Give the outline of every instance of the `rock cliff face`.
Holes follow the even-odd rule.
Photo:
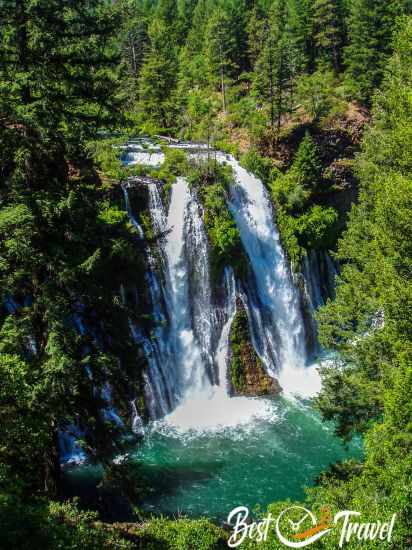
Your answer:
[[[230,333],[230,349],[229,382],[232,395],[260,396],[265,395],[277,395],[281,392],[281,388],[277,380],[270,377],[265,371],[262,363],[255,351],[251,342],[251,338],[248,323],[247,313],[241,300],[237,298],[237,312],[233,321]]]

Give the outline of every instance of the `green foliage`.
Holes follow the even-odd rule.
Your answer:
[[[246,153],[242,156],[240,162],[243,167],[250,172],[256,175],[258,178],[267,183],[271,177],[273,177],[275,173],[275,169],[272,162],[269,158],[261,156],[256,150],[252,148]]]
[[[173,521],[168,519],[158,518],[150,521],[138,534],[139,543],[145,548],[152,550],[179,550],[193,548],[201,550],[224,550],[227,546],[226,538],[227,536],[225,532],[204,519],[190,520],[182,518]]]
[[[375,88],[380,84],[386,62],[392,51],[391,39],[398,15],[412,12],[411,0],[400,0],[372,2],[368,0],[281,0],[253,3],[244,1],[220,2],[209,0],[176,3],[159,1],[136,4],[125,1],[117,3],[124,18],[121,34],[121,45],[127,70],[123,96],[127,100],[133,123],[145,132],[153,135],[165,129],[172,133],[210,142],[219,126],[231,133],[233,124],[247,130],[249,139],[256,145],[266,144],[273,154],[283,124],[287,128],[291,119],[302,119],[301,104],[316,123],[329,114],[341,114],[345,109],[343,98],[359,100],[368,105]]]
[[[338,216],[336,210],[330,207],[325,208],[318,205],[314,205],[306,212],[296,220],[296,232],[299,244],[306,250],[317,249],[329,249],[333,247],[336,241],[336,236],[333,231]]]
[[[189,182],[197,187],[204,210],[204,220],[211,247],[212,278],[216,282],[220,281],[225,267],[231,265],[239,276],[244,276],[246,262],[242,248],[239,231],[227,206],[226,195],[226,190],[233,176],[229,168],[220,165],[212,161],[195,164],[189,176]]]
[[[236,392],[241,393],[244,391],[246,384],[246,378],[244,370],[243,347],[246,345],[250,345],[250,338],[247,315],[245,310],[242,309],[236,313],[231,326],[230,335],[230,347],[231,353],[229,370],[230,374],[230,380],[233,387]]]
[[[271,188],[274,201],[277,207],[277,221],[283,243],[293,264],[297,266],[305,249],[329,249],[334,247],[336,243],[338,214],[334,208],[322,206],[314,202],[317,195],[322,189],[322,166],[318,154],[318,149],[308,132],[300,144],[290,169],[286,174],[279,174],[272,183]]]
[[[13,548],[21,550],[30,550],[34,548],[43,548],[49,550],[55,550],[62,548],[73,550],[124,550],[133,548],[132,543],[126,540],[120,535],[97,521],[98,517],[96,513],[88,512],[81,512],[75,504],[69,503],[61,503],[39,499],[24,503],[19,499],[18,495],[0,492],[0,519],[3,527],[0,534],[0,546],[4,548]]]
[[[276,0],[271,7],[268,25],[265,31],[265,37],[260,54],[256,62],[253,85],[254,92],[259,99],[268,103],[268,113],[271,130],[278,136],[279,134],[282,117],[289,109],[290,82],[296,65],[296,52],[292,38],[290,34],[288,25],[289,9],[287,0]]]
[[[356,433],[364,433],[366,455],[363,467],[345,479],[340,480],[335,476],[324,478],[320,487],[309,492],[312,503],[328,502],[335,508],[362,511],[362,521],[376,521],[396,512],[397,518],[392,545],[404,549],[410,547],[411,513],[410,479],[412,467],[411,417],[410,397],[412,376],[410,315],[412,295],[411,274],[411,225],[410,221],[412,168],[410,140],[412,126],[411,67],[412,21],[404,18],[395,40],[395,52],[389,63],[382,91],[375,99],[373,124],[363,140],[363,151],[357,162],[361,183],[359,204],[353,208],[347,230],[339,244],[338,257],[344,264],[335,300],[327,304],[318,314],[323,345],[336,347],[351,364],[346,367],[336,367],[322,371],[323,388],[316,401],[324,417],[334,420],[339,434],[348,439]],[[333,548],[336,538],[322,542],[321,548]]]
[[[321,176],[322,166],[319,157],[318,149],[308,131],[299,146],[298,150],[294,158],[291,170],[293,176],[303,187],[311,189],[318,187]]]
[[[404,13],[411,14],[412,6],[409,0],[354,0],[350,5],[350,14],[348,22],[350,43],[346,49],[347,85],[352,95],[361,101],[370,102],[375,88],[381,84],[388,58],[392,50],[391,46],[393,33],[396,27],[396,18]]]
[[[336,71],[340,68],[341,62],[342,48],[345,42],[344,7],[345,2],[341,0],[315,0],[314,5],[315,37],[314,35],[315,46],[317,51],[318,65],[330,68]]]
[[[120,159],[121,151],[123,151],[117,147],[124,143],[124,137],[120,138],[114,139],[101,139],[90,142],[87,145],[87,150],[92,156],[94,161],[101,172],[101,176],[107,184],[117,183],[123,180],[127,177],[128,171],[122,164]]]
[[[192,139],[203,141],[210,145],[215,141],[218,130],[216,119],[219,110],[220,104],[216,99],[210,96],[209,92],[196,89],[187,93],[187,102],[184,117],[184,123],[187,125],[186,136]]]
[[[181,176],[186,174],[189,168],[188,159],[186,153],[182,150],[170,148],[165,148],[164,151],[165,159],[158,173],[158,177],[167,181],[174,180],[176,176]]]
[[[139,110],[142,123],[141,127],[143,132],[153,134],[159,131],[173,127],[174,103],[172,92],[176,83],[177,57],[175,45],[165,40],[168,30],[165,22],[160,19],[154,19],[148,30],[149,46],[139,77]]]
[[[2,124],[0,128],[0,142],[6,144],[7,155],[0,156],[0,172],[5,183],[1,189],[0,228],[0,329],[1,369],[0,412],[5,418],[0,431],[0,467],[5,467],[12,479],[18,480],[26,496],[39,491],[52,495],[56,494],[59,475],[58,432],[70,425],[79,425],[84,432],[84,446],[92,459],[106,461],[123,446],[123,429],[105,418],[103,392],[107,384],[113,387],[113,405],[120,409],[138,391],[144,362],[138,359],[138,348],[129,334],[129,318],[138,314],[121,304],[119,288],[126,278],[134,279],[143,268],[142,255],[135,246],[136,231],[128,223],[126,214],[114,203],[110,178],[117,177],[119,165],[106,141],[86,149],[86,139],[95,138],[100,124],[112,124],[117,116],[119,60],[114,34],[119,19],[116,11],[105,2],[79,2],[69,6],[60,2],[27,1],[23,2],[3,2],[0,9],[2,23],[0,77]],[[106,172],[106,185],[99,179],[90,157],[92,151]],[[17,303],[17,312],[3,307],[4,300],[11,298]],[[75,329],[80,320],[85,331]]]
[[[342,114],[348,105],[341,99],[337,85],[336,79],[332,71],[324,71],[318,70],[312,74],[306,75],[302,75],[297,82],[297,96],[300,103],[304,107],[305,111],[311,118],[314,124],[319,123],[324,118],[338,114]]]
[[[100,126],[110,126],[119,114],[119,103],[116,96],[119,61],[119,53],[114,36],[119,24],[119,17],[106,3],[98,0],[77,2],[69,7],[60,0],[45,1],[29,0],[22,2],[7,0],[1,4],[2,32],[0,38],[0,108],[4,125],[15,128],[27,145],[33,140],[44,140],[50,144],[64,136],[67,146],[79,151],[86,138],[93,137]]]
[[[213,88],[219,88],[221,93],[222,105],[223,111],[226,111],[227,103],[226,88],[228,81],[233,75],[234,70],[236,67],[234,59],[235,55],[236,41],[233,32],[233,24],[228,14],[224,9],[217,7],[213,12],[208,20],[205,32],[205,57],[208,74],[208,79]]]

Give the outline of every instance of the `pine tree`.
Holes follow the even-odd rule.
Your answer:
[[[327,68],[333,68],[337,73],[341,64],[341,51],[344,41],[344,24],[342,11],[341,0],[316,0],[314,4],[315,38],[315,44],[318,63]]]
[[[255,68],[253,85],[254,91],[258,98],[268,103],[270,127],[279,136],[282,116],[289,110],[289,105],[291,86],[291,78],[295,71],[296,61],[296,51],[291,37],[288,16],[287,4],[286,0],[276,0],[272,7],[266,33],[266,38]]]
[[[264,9],[258,4],[256,4],[250,14],[247,25],[248,43],[248,49],[249,63],[251,68],[254,69],[257,61],[262,51],[264,44],[267,25],[267,20],[266,22],[267,15]]]
[[[114,100],[119,54],[114,39],[114,33],[119,25],[119,20],[112,8],[99,0],[81,1],[69,5],[61,0],[4,0],[0,6],[1,21],[0,46],[0,109],[3,125],[18,125],[28,140],[36,134],[55,143],[64,141],[66,148],[70,146],[80,151],[82,141],[94,135],[99,127],[113,123],[118,109]]]
[[[313,0],[288,0],[290,16],[290,30],[293,43],[298,54],[298,58],[296,68],[298,72],[305,71],[312,72],[315,68],[315,61],[316,53],[314,40],[315,32],[314,28],[315,26],[314,5]]]
[[[347,67],[346,76],[347,84],[356,99],[369,103],[375,88],[379,86],[382,80],[386,63],[391,52],[392,37],[396,22],[396,18],[404,13],[412,13],[412,0],[352,0],[348,26],[349,44],[346,50],[345,59]]]
[[[142,119],[157,128],[170,128],[173,124],[175,109],[173,103],[173,93],[176,83],[177,64],[176,45],[168,34],[168,30],[164,21],[155,18],[149,28],[150,45],[141,70],[139,82],[139,103]]]
[[[131,2],[127,0],[119,3],[119,9],[122,10],[123,27],[121,31],[121,37],[123,56],[127,63],[130,75],[134,78],[137,78],[146,52],[148,40],[147,32],[149,15],[142,9],[141,5],[134,1]]]
[[[126,223],[126,214],[119,210],[110,218],[100,182],[93,169],[86,143],[101,126],[116,122],[119,59],[114,32],[120,27],[117,11],[104,1],[79,0],[72,3],[55,0],[12,0],[0,3],[0,173],[2,178],[0,208],[0,356],[0,378],[6,383],[0,386],[0,412],[5,422],[0,433],[0,447],[4,449],[9,437],[12,443],[8,453],[1,453],[0,467],[7,466],[13,479],[20,479],[25,488],[55,493],[58,481],[58,432],[70,423],[83,422],[89,453],[103,461],[115,451],[120,428],[105,418],[103,391],[111,376],[118,378],[122,399],[128,399],[125,378],[135,371],[136,346],[128,335],[128,319],[116,299],[121,279],[116,275],[137,265],[134,239]],[[74,321],[80,314],[89,331],[83,334],[76,330]],[[6,297],[12,297],[17,305],[13,310],[2,308]]]
[[[223,111],[226,112],[227,108],[227,96],[226,89],[232,80],[235,72],[236,66],[235,60],[236,56],[236,40],[234,35],[232,22],[225,10],[220,7],[214,10],[208,22],[205,33],[205,45],[204,52],[207,64],[209,82],[215,89],[219,88],[221,94]]]
[[[313,189],[318,185],[321,175],[322,166],[320,161],[318,148],[310,134],[306,132],[305,136],[301,142],[294,158],[291,170],[300,184],[309,189]]]

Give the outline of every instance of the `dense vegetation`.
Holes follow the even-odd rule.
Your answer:
[[[363,521],[375,521],[397,513],[396,539],[391,543],[404,550],[411,546],[411,502],[410,481],[412,472],[411,343],[411,230],[410,213],[412,197],[412,138],[411,68],[412,21],[404,19],[395,40],[395,53],[389,62],[381,92],[374,99],[373,122],[364,139],[362,151],[356,162],[360,183],[360,201],[352,210],[347,230],[340,241],[338,256],[343,266],[335,301],[330,301],[319,313],[321,339],[326,346],[338,349],[346,360],[346,364],[323,370],[323,388],[316,403],[324,418],[335,420],[338,434],[347,440],[359,432],[365,437],[366,460],[361,465],[349,462],[338,465],[320,477],[318,486],[308,492],[308,503],[319,511],[327,502],[334,511],[345,509],[362,511]],[[319,548],[337,548],[336,534],[317,542]],[[277,503],[270,508],[275,516],[283,507]],[[279,548],[274,540],[261,548]],[[374,548],[374,543],[363,542],[361,548]],[[353,543],[354,548],[360,546],[358,541]]]
[[[108,413],[115,403],[119,411],[129,409],[131,379],[139,389],[143,363],[128,330],[128,319],[138,313],[124,306],[120,298],[120,287],[125,275],[140,271],[143,259],[135,244],[136,234],[124,211],[117,206],[110,183],[100,181],[86,148],[87,142],[96,136],[96,129],[113,123],[120,115],[117,98],[119,71],[119,53],[114,32],[120,23],[116,14],[101,2],[79,2],[69,7],[63,2],[30,2],[3,2],[1,6],[0,61],[0,140],[1,144],[0,277],[1,282],[0,363],[2,421],[0,431],[1,524],[11,526],[2,533],[3,547],[20,548],[18,528],[25,520],[24,511],[34,496],[56,496],[59,492],[59,460],[58,435],[60,430],[76,430],[90,457],[105,462],[123,447],[122,436],[126,429]],[[49,520],[45,515],[46,506],[40,500],[38,509],[26,509],[39,533],[38,543],[26,532],[26,547],[42,545],[42,524],[64,512],[51,508]]]
[[[247,268],[245,255],[242,249],[239,231],[227,206],[228,188],[233,178],[230,167],[218,164],[215,160],[210,159],[193,163],[188,170],[189,182],[196,188],[204,210],[204,220],[211,247],[211,263],[212,277],[216,286],[222,279],[224,268],[228,265],[233,266],[237,275],[241,278],[245,273]]]
[[[367,454],[362,464],[347,463],[333,467],[308,494],[309,506],[360,510],[371,522],[397,512],[396,547],[405,550],[411,546],[412,409],[411,314],[412,98],[412,29],[410,0],[123,0],[116,1],[6,0],[0,4],[0,409],[0,545],[9,548],[218,548],[224,544],[222,532],[206,522],[154,520],[134,533],[101,524],[96,515],[56,501],[60,495],[58,432],[74,430],[91,458],[105,465],[124,445],[130,430],[108,413],[113,407],[126,414],[130,401],[140,394],[145,362],[129,332],[129,321],[144,322],[136,305],[122,300],[120,288],[127,280],[143,281],[144,259],[138,235],[121,205],[118,180],[126,176],[112,150],[113,141],[102,142],[100,133],[120,129],[136,134],[168,134],[208,142],[242,156],[242,163],[265,180],[277,207],[277,218],[283,242],[296,270],[306,249],[335,249],[342,268],[336,295],[318,314],[322,344],[338,350],[346,363],[323,371],[324,386],[316,404],[325,419],[336,421],[337,433],[346,439],[362,433]],[[238,232],[225,205],[225,187],[231,175],[214,167],[189,167],[184,156],[171,153],[156,177],[165,180],[165,196],[176,175],[188,172],[203,202],[217,279],[229,257],[237,260],[239,273],[244,267]],[[353,197],[353,184],[358,182],[359,200],[350,213],[342,195]],[[360,135],[371,110],[372,121],[363,138],[359,155]],[[337,547],[332,536],[319,543],[319,548]],[[273,503],[271,511],[281,510],[285,503]],[[261,548],[278,548],[273,540]]]

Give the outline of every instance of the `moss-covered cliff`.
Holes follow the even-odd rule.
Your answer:
[[[281,389],[277,380],[270,377],[265,371],[262,363],[252,345],[246,310],[241,300],[238,297],[236,306],[237,311],[231,327],[230,336],[230,353],[229,380],[231,391],[234,395],[242,395],[257,396],[270,394],[275,395],[280,393]]]

